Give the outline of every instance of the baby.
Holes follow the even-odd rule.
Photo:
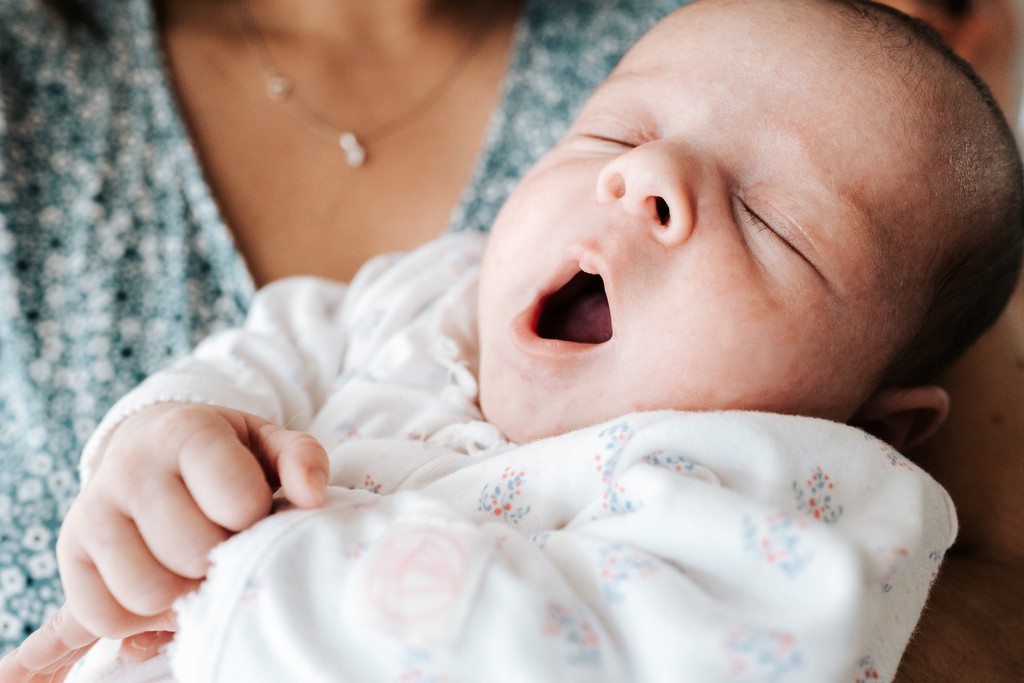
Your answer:
[[[96,633],[116,637],[171,626],[171,601],[207,582],[175,603],[178,633],[170,663],[179,681],[341,680],[770,681],[891,680],[956,526],[952,503],[938,484],[895,452],[928,436],[945,415],[947,398],[929,382],[995,320],[1016,281],[1024,236],[1020,161],[1009,129],[983,87],[932,35],[880,5],[835,0],[703,0],[668,17],[644,37],[591,99],[564,139],[525,177],[500,213],[487,244],[475,234],[446,236],[408,255],[374,260],[348,286],[309,279],[282,280],[259,293],[245,329],[221,333],[117,403],[83,454],[83,492],[66,520],[57,552],[69,601],[57,621],[5,660],[0,673],[57,670]],[[107,649],[91,654],[75,680],[144,679]],[[276,485],[296,507],[265,519]],[[154,675],[169,677],[163,655]]]

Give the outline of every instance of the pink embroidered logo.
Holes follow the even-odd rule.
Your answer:
[[[432,620],[446,612],[458,598],[469,569],[469,554],[463,543],[456,537],[439,529],[421,527],[400,532],[388,539],[377,555],[368,574],[367,587],[369,600],[382,613],[394,621],[409,623]]]

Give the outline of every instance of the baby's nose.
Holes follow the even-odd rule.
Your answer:
[[[690,190],[681,171],[680,164],[666,149],[647,149],[652,143],[648,143],[615,158],[604,167],[599,175],[597,185],[597,201],[602,204],[618,203],[630,213],[640,218],[645,226],[656,240],[666,246],[676,246],[682,243],[689,237],[693,223],[693,203],[690,197]]]

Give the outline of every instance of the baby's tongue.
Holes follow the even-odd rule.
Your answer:
[[[574,281],[550,297],[543,308],[537,327],[537,335],[543,338],[558,339],[580,343],[599,344],[609,340],[612,336],[612,327],[608,302],[601,279],[595,276],[587,276],[581,273]]]
[[[586,294],[575,300],[564,313],[561,339],[582,343],[598,344],[609,340],[612,335],[612,328],[607,298],[603,292],[595,292]]]

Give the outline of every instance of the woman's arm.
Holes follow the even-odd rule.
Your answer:
[[[942,380],[953,400],[950,418],[937,435],[913,453],[914,459],[944,485],[957,505],[961,529],[956,543],[947,556],[915,635],[905,654],[897,681],[907,683],[953,680],[992,683],[1024,679],[1024,588],[1019,580],[1024,564],[1024,445],[1024,296],[1019,291],[1004,316]]]
[[[1018,292],[1005,315],[942,380],[952,399],[949,420],[936,436],[911,455],[947,489],[959,510],[960,532],[957,542],[948,553],[914,637],[904,655],[896,682],[901,683],[952,681],[996,683],[1024,679],[1024,590],[1018,578],[1024,563],[1024,455],[1024,294]],[[1019,19],[1014,0],[885,0],[891,5],[929,21],[986,81],[1011,121],[1016,114],[1019,95]]]

